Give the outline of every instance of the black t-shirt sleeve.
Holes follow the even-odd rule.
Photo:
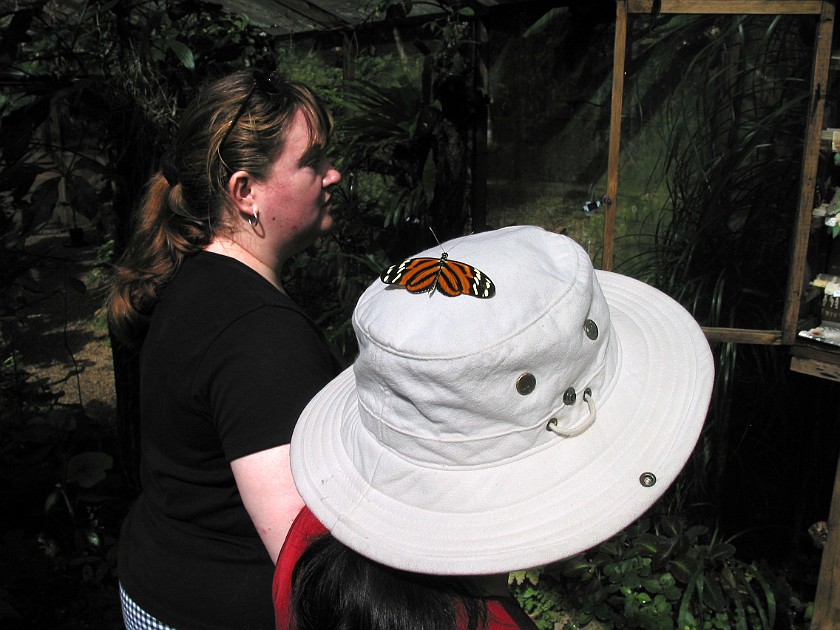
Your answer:
[[[297,419],[309,400],[337,374],[339,367],[322,334],[308,318],[296,309],[277,306],[263,306],[243,316],[226,328],[210,347],[203,363],[208,366],[207,383],[211,415],[216,423],[226,457],[229,461],[289,442]]]

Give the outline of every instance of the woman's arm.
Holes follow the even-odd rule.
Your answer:
[[[297,492],[292,479],[289,460],[289,444],[250,454],[232,461],[231,466],[243,503],[261,538],[273,562],[276,562],[285,537],[292,523],[304,504]]]

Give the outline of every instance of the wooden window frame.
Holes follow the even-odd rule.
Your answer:
[[[831,51],[831,44],[835,6],[830,0],[617,0],[609,148],[606,198],[611,201],[606,205],[602,269],[612,270],[614,255],[615,221],[618,204],[618,179],[628,14],[697,14],[812,15],[819,16],[813,59],[810,97],[801,170],[799,198],[790,252],[790,262],[780,331],[737,328],[704,327],[707,338],[713,342],[721,341],[754,344],[792,345],[796,339],[801,299],[804,289],[804,277],[818,164]]]

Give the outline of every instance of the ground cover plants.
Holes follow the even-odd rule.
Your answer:
[[[511,574],[512,590],[541,629],[572,630],[578,628],[634,628],[647,630],[700,629],[761,629],[806,627],[812,613],[811,606],[792,593],[788,584],[771,568],[736,558],[736,546],[703,525],[690,525],[683,516],[648,515],[596,548],[546,568]]]

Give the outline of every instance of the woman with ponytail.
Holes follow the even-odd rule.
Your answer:
[[[331,228],[329,194],[341,177],[325,156],[333,121],[317,96],[305,86],[246,69],[209,84],[183,113],[175,145],[150,181],[138,210],[133,237],[117,267],[109,299],[109,322],[113,332],[125,345],[136,348],[140,356],[141,494],[126,519],[121,533],[118,569],[126,628],[274,628],[271,582],[278,553],[290,525],[302,504],[291,480],[287,448],[296,419],[307,402],[341,367],[315,323],[284,293],[280,275],[285,262]]]

